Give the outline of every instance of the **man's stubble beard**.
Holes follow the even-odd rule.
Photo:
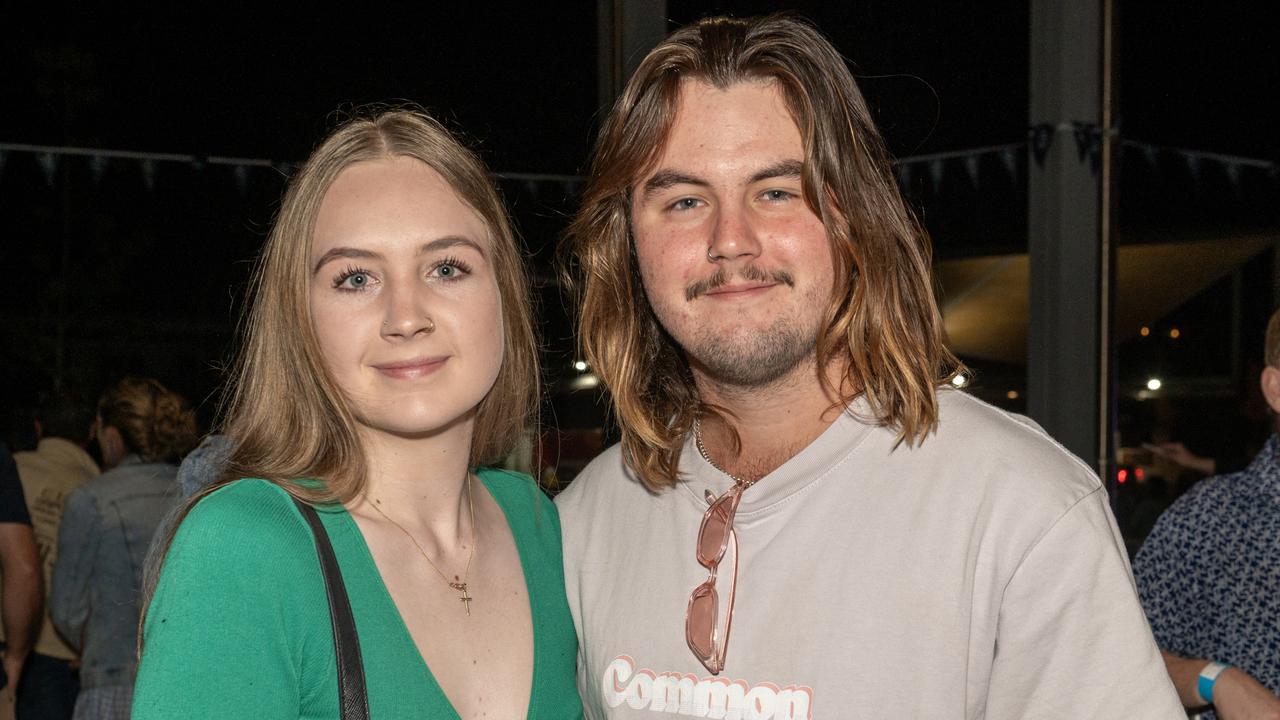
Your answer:
[[[795,318],[783,316],[776,319],[769,327],[756,331],[740,327],[718,334],[706,326],[699,327],[687,343],[680,343],[692,365],[706,374],[707,378],[718,385],[743,389],[758,389],[776,384],[799,368],[813,365],[819,327],[805,327]]]

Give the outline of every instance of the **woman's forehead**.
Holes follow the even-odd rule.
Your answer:
[[[478,213],[466,203],[438,171],[416,158],[398,156],[358,162],[342,170],[323,196],[316,218],[310,255],[315,260],[332,248],[341,245],[380,245],[389,249],[416,250],[422,244],[443,237],[464,237],[479,247],[482,253],[488,254],[491,244],[489,229]]]

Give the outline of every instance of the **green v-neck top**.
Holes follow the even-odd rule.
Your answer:
[[[336,664],[328,602],[311,531],[286,492],[271,482],[244,478],[203,498],[184,519],[170,547],[144,623],[144,645],[136,683],[132,717],[136,720],[191,718],[337,719],[339,715]],[[477,475],[505,513],[520,556],[533,620],[534,662],[528,717],[558,720],[583,716],[575,682],[577,643],[565,595],[559,521],[554,506],[528,476],[483,468]],[[354,613],[367,683],[371,719],[459,717],[421,656],[384,583],[355,520],[340,505],[317,508],[334,547]],[[501,672],[480,666],[476,672]]]

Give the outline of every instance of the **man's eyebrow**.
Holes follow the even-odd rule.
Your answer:
[[[659,171],[644,182],[643,193],[646,197],[653,193],[676,185],[685,184],[701,186],[709,186],[708,182],[702,179],[673,170],[665,169]]]
[[[750,180],[750,184],[773,178],[788,177],[797,178],[802,176],[803,165],[800,161],[792,160],[784,160],[769,166],[755,173]]]
[[[321,256],[314,266],[313,275],[317,274],[324,265],[335,258],[353,258],[382,259],[382,255],[372,251],[349,247],[336,247],[329,250]]]

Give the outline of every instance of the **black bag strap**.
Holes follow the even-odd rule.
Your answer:
[[[354,618],[339,566],[327,533],[317,513],[311,505],[294,497],[294,501],[313,533],[323,575],[330,611],[337,667],[340,713],[341,720],[369,720],[367,692],[362,660]]]

